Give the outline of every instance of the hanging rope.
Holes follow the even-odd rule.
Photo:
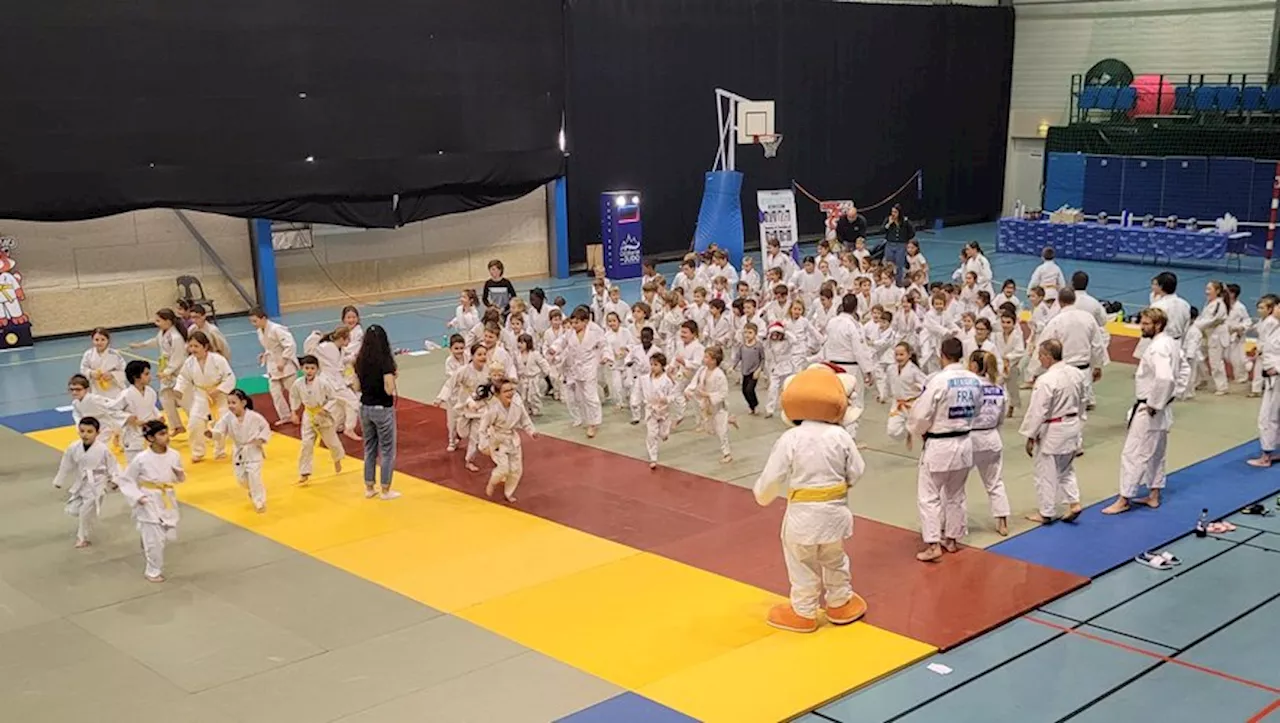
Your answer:
[[[864,212],[871,211],[882,206],[891,201],[895,198],[912,183],[916,181],[922,174],[922,170],[916,170],[900,187],[887,197],[875,204],[868,206],[859,206],[859,211]],[[793,187],[806,197],[815,203],[820,205],[823,201],[815,196],[793,179],[792,183]]]

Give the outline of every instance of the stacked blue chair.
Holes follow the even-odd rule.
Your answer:
[[[1240,102],[1241,90],[1235,86],[1222,86],[1217,88],[1216,101],[1218,111],[1227,112],[1237,110]]]
[[[1097,107],[1098,96],[1100,88],[1097,86],[1086,86],[1081,89],[1079,100],[1079,108],[1086,111]]]
[[[1137,95],[1137,90],[1131,86],[1127,86],[1120,89],[1117,98],[1115,106],[1115,110],[1120,111],[1131,111],[1136,107]]]
[[[1194,107],[1194,99],[1193,88],[1189,86],[1177,86],[1175,89],[1175,110],[1179,112],[1190,112]]]
[[[1266,110],[1270,112],[1275,112],[1280,111],[1280,86],[1271,86],[1266,93]]]
[[[1194,96],[1194,104],[1195,110],[1202,112],[1214,111],[1218,88],[1214,86],[1201,86],[1195,89]]]
[[[1263,110],[1265,103],[1265,95],[1266,91],[1260,86],[1246,86],[1243,91],[1241,105],[1243,111],[1252,112]]]
[[[1117,87],[1109,86],[1105,86],[1099,89],[1098,98],[1096,107],[1101,110],[1105,110],[1109,111],[1115,108],[1119,90]]]

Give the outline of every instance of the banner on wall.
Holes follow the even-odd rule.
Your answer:
[[[837,200],[833,201],[822,201],[819,208],[825,217],[825,237],[829,240],[834,240],[836,237],[836,226],[841,216],[845,214],[847,210],[853,207],[853,202],[850,200]]]
[[[22,277],[12,256],[17,242],[13,237],[0,236],[0,350],[33,346],[31,324],[22,307],[25,296],[22,286]]]
[[[790,189],[784,190],[757,190],[757,203],[759,212],[760,235],[762,252],[770,238],[777,238],[781,249],[784,253],[790,253],[798,240],[798,227],[796,215],[796,204],[794,191]]]

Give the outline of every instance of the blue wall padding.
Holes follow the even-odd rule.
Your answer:
[[[1104,211],[1113,217],[1118,217],[1123,209],[1121,204],[1124,170],[1123,158],[1119,156],[1090,155],[1086,157],[1085,178],[1083,200],[1083,208],[1086,213],[1093,214]]]
[[[1251,184],[1251,191],[1249,196],[1248,217],[1240,217],[1241,221],[1268,223],[1270,215],[1270,206],[1273,195],[1273,186],[1276,173],[1276,162],[1268,160],[1255,160]]]
[[[1208,181],[1208,159],[1203,157],[1169,157],[1165,163],[1165,176],[1162,214],[1166,215],[1173,214],[1182,219],[1193,217],[1200,219],[1217,218],[1221,213],[1213,214],[1206,197]]]
[[[1083,204],[1086,160],[1087,156],[1076,153],[1053,152],[1048,154],[1043,203],[1043,208],[1050,211],[1057,210],[1065,205],[1072,208],[1081,208]],[[1021,199],[1029,206],[1035,206],[1033,199]]]
[[[1235,158],[1210,158],[1208,164],[1208,173],[1206,203],[1199,218],[1217,218],[1228,212],[1241,220],[1245,220],[1249,210],[1248,204],[1252,188],[1253,167],[1254,163],[1252,159]]]
[[[1121,209],[1126,210],[1139,217],[1147,214],[1160,215],[1163,184],[1164,160],[1159,158],[1141,157],[1126,157],[1123,162],[1124,166]]]
[[[704,194],[698,218],[694,248],[701,253],[712,243],[729,254],[730,262],[736,267],[740,267],[743,253],[744,233],[741,199],[742,173],[735,171],[715,171],[706,173]]]

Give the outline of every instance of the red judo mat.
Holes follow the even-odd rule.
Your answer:
[[[515,507],[529,514],[786,596],[789,586],[778,538],[786,503],[779,499],[767,508],[759,507],[748,489],[663,466],[651,471],[645,461],[544,435],[524,443],[525,470]],[[1088,583],[1087,578],[969,547],[935,565],[914,560],[921,543],[916,532],[858,517],[849,549],[855,589],[869,602],[868,623],[946,650]],[[481,498],[492,464],[482,455],[476,459],[483,472],[470,474],[464,467],[463,450],[447,453],[445,411],[413,400],[399,400],[397,470]],[[271,402],[263,395],[254,406],[274,422]],[[361,457],[359,444],[346,439],[348,453]],[[277,430],[297,437],[297,428],[289,425]]]

